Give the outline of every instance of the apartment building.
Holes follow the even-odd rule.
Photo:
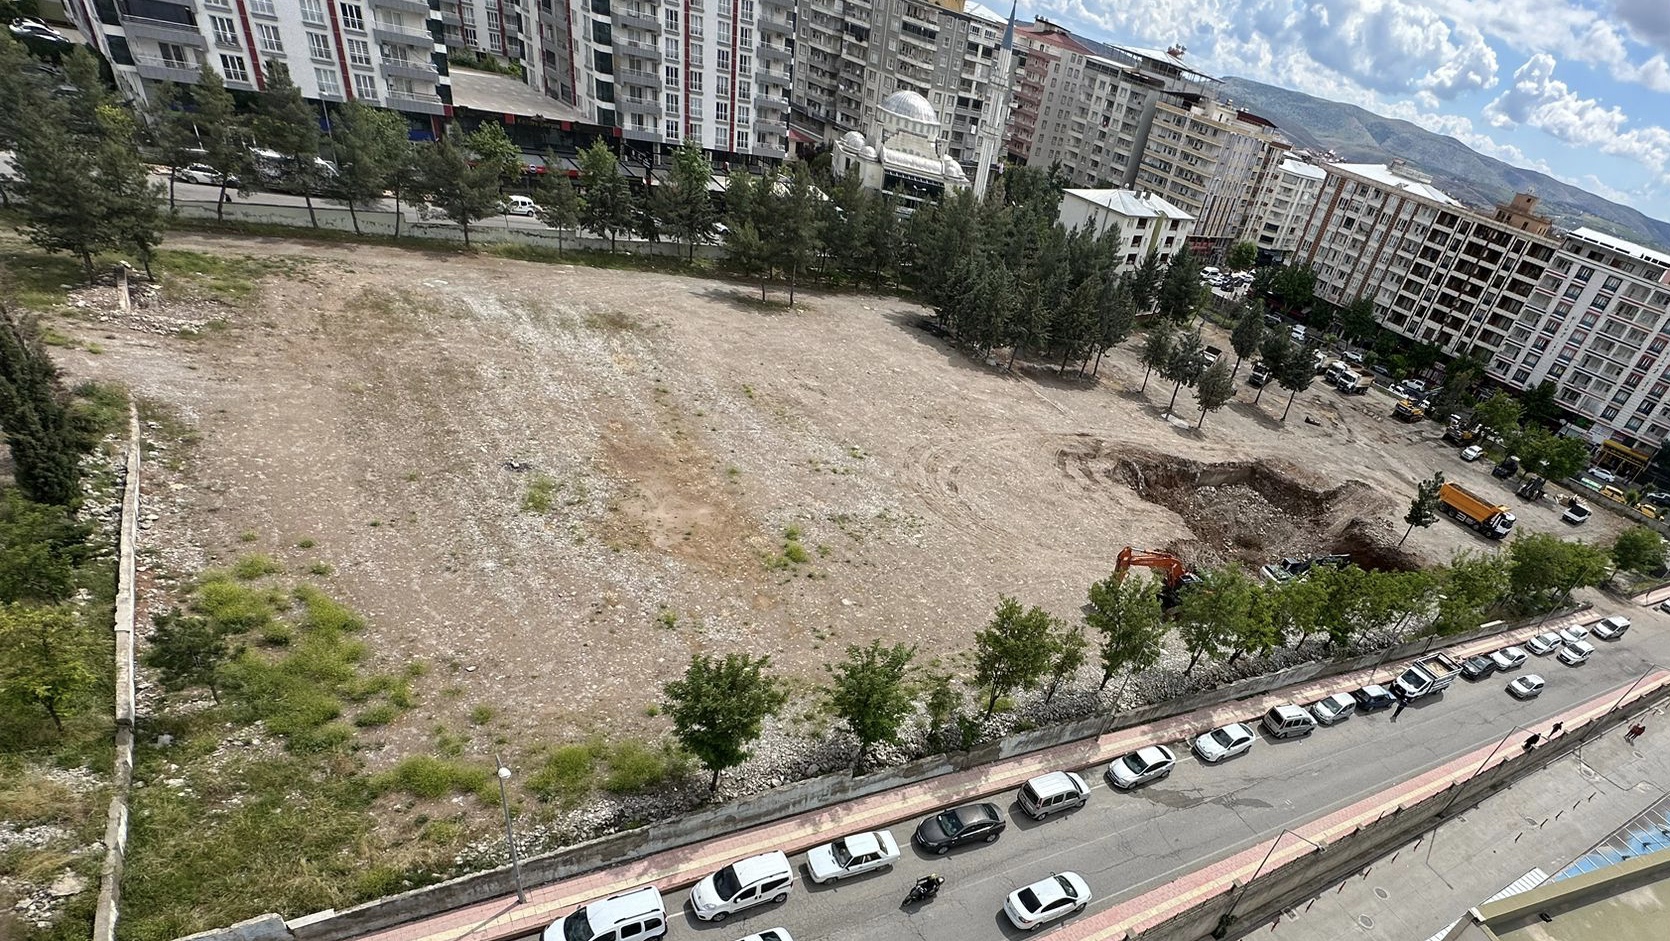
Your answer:
[[[1156,104],[1135,178],[1136,185],[1159,193],[1197,219],[1193,237],[1196,252],[1218,256],[1243,235],[1257,193],[1291,147],[1268,120],[1217,100],[1194,94],[1168,96]]]
[[[438,52],[430,5],[420,0],[106,0],[69,0],[64,7],[76,26],[110,62],[119,88],[129,97],[145,102],[159,82],[196,83],[201,63],[208,62],[234,91],[261,91],[272,64],[282,62],[306,98],[323,101],[362,100],[407,113],[414,118],[444,115],[451,100],[444,52]]]
[[[1156,194],[1125,189],[1066,189],[1063,194],[1058,219],[1068,229],[1087,228],[1099,237],[1117,226],[1122,252],[1114,270],[1119,273],[1135,269],[1151,251],[1167,259],[1186,247],[1195,222],[1189,214]]]
[[[1317,273],[1316,296],[1342,306],[1359,297],[1373,298],[1381,325],[1407,338],[1433,345],[1451,356],[1472,352],[1489,361],[1505,340],[1551,264],[1560,245],[1547,218],[1535,215],[1536,198],[1522,194],[1489,216],[1470,210],[1431,184],[1430,178],[1405,165],[1326,164],[1318,197],[1305,222],[1290,263],[1310,265]]]
[[[919,93],[944,120],[946,153],[971,171],[978,158],[980,136],[990,120],[1000,127],[1003,119],[988,114],[998,97],[1002,79],[995,71],[1007,19],[976,3],[947,0],[799,0],[791,98],[795,131],[808,143],[834,142],[850,131],[864,132],[877,120],[881,103],[898,90]]]
[[[1315,204],[1326,174],[1320,166],[1287,157],[1267,174],[1255,197],[1240,239],[1251,242],[1258,248],[1260,265],[1282,263],[1297,247],[1302,230]]]
[[[1488,376],[1510,387],[1527,390],[1549,380],[1557,386],[1556,401],[1568,411],[1592,421],[1591,441],[1614,441],[1638,452],[1658,449],[1670,434],[1670,319],[1670,256],[1584,227],[1566,234],[1489,362]]]

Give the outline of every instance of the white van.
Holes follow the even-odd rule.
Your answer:
[[[511,195],[506,198],[506,212],[513,215],[530,216],[534,215],[537,210],[536,204],[530,197],[519,195]]]
[[[1307,711],[1291,704],[1284,704],[1271,708],[1263,718],[1262,723],[1266,731],[1274,738],[1282,739],[1309,735],[1315,729],[1316,721]]]
[[[767,902],[782,903],[788,899],[794,883],[793,871],[784,852],[774,851],[746,858],[726,866],[697,883],[689,893],[693,914],[702,921],[722,921],[732,914]]]
[[[1036,777],[1026,782],[1020,789],[1017,800],[1022,810],[1035,820],[1041,820],[1052,814],[1082,806],[1086,803],[1090,791],[1083,778],[1075,773],[1058,771]]]
[[[664,903],[660,893],[654,886],[643,886],[584,905],[548,926],[543,933],[541,941],[647,941],[664,937],[667,931]]]

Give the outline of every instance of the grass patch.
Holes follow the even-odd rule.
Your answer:
[[[486,767],[433,756],[417,755],[404,759],[388,772],[374,779],[372,786],[380,792],[398,791],[420,799],[439,799],[455,794],[479,793],[488,789],[494,777]]]
[[[66,303],[69,291],[85,286],[85,274],[79,261],[63,255],[50,255],[20,243],[12,243],[0,250],[0,270],[7,271],[12,295],[17,305],[27,310],[42,312],[51,310]]]
[[[491,723],[496,716],[496,710],[490,705],[482,704],[474,707],[470,712],[469,723],[479,726]]]
[[[778,553],[767,558],[766,563],[767,568],[773,570],[790,569],[807,564],[812,558],[802,542],[802,530],[796,525],[791,524],[784,529],[782,545]]]
[[[258,553],[254,553],[240,557],[232,568],[232,574],[238,579],[244,581],[250,581],[281,572],[283,567],[269,555]]]
[[[252,543],[258,540],[258,534],[251,530],[246,530],[239,533],[238,540],[244,543]]]
[[[74,387],[71,407],[74,418],[82,433],[84,446],[90,451],[107,435],[118,435],[125,439],[128,427],[129,395],[125,388],[116,384],[85,381]]]
[[[222,631],[231,634],[261,630],[271,623],[278,610],[271,593],[239,584],[226,574],[211,574],[199,583],[194,593],[190,606],[194,612],[204,615]]]
[[[426,842],[445,847],[455,846],[462,842],[465,835],[465,828],[461,822],[447,820],[429,820],[424,826],[419,837]]]
[[[561,487],[556,480],[544,473],[537,473],[530,479],[522,501],[523,511],[541,515],[549,513],[553,506],[555,493]]]
[[[592,791],[598,759],[604,754],[604,748],[600,742],[563,746],[547,753],[540,767],[526,782],[527,789],[543,802],[570,805],[579,801]]]
[[[308,263],[305,259],[290,257],[258,258],[246,255],[210,254],[182,249],[161,249],[154,255],[152,267],[161,282],[164,295],[172,300],[211,300],[235,306],[240,305],[254,296],[262,279],[276,273],[298,274]]]
[[[385,702],[374,705],[356,715],[353,722],[356,727],[365,728],[371,728],[385,726],[399,716],[402,710],[393,704]]]
[[[646,792],[681,778],[689,771],[689,757],[669,743],[665,743],[659,748],[652,748],[636,741],[626,740],[615,744],[610,750],[607,760],[608,770],[602,785],[603,789],[614,794],[629,794]]]
[[[310,549],[316,546],[315,540],[308,538],[303,538],[296,543],[296,547],[303,549]]]
[[[310,564],[307,570],[308,574],[318,577],[327,577],[334,573],[333,567],[327,563],[321,561]]]
[[[303,606],[302,626],[313,631],[329,631],[358,632],[364,629],[364,621],[350,609],[311,586],[303,585],[295,588],[294,596]]]

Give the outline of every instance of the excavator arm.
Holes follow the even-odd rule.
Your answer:
[[[1122,580],[1133,565],[1154,569],[1163,573],[1166,588],[1172,590],[1182,583],[1187,572],[1185,565],[1179,558],[1172,554],[1158,551],[1136,550],[1128,545],[1118,554],[1114,572],[1117,579]]]

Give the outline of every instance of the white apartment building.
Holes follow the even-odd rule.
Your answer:
[[[1265,178],[1255,197],[1253,207],[1247,217],[1241,240],[1252,242],[1259,249],[1261,263],[1279,263],[1296,249],[1302,230],[1315,204],[1326,174],[1322,167],[1289,157],[1283,160]]]
[[[1198,96],[1172,96],[1156,105],[1136,176],[1136,185],[1159,193],[1198,219],[1193,236],[1198,251],[1220,253],[1243,234],[1256,195],[1268,174],[1291,148],[1269,121],[1221,102]]]
[[[1589,437],[1596,442],[1615,441],[1637,451],[1657,449],[1670,435],[1670,274],[1670,256],[1584,227],[1565,234],[1558,249],[1488,365],[1489,377],[1517,389],[1529,389],[1549,380],[1557,386],[1557,400],[1562,407],[1593,422]]]
[[[1537,198],[1522,194],[1490,216],[1471,211],[1435,187],[1426,176],[1404,165],[1329,164],[1323,168],[1326,175],[1289,263],[1310,265],[1317,274],[1316,296],[1342,307],[1359,297],[1372,298],[1381,325],[1407,338],[1434,345],[1451,357],[1472,351],[1487,360],[1501,345],[1554,258],[1560,242],[1549,234],[1551,221],[1533,214]]]
[[[230,89],[249,92],[262,90],[272,64],[282,62],[306,98],[323,101],[363,100],[416,116],[444,115],[450,100],[444,53],[434,40],[429,3],[416,0],[73,0],[64,7],[78,28],[110,62],[118,85],[126,95],[144,102],[158,82],[196,83],[202,62],[219,72]]]
[[[1195,223],[1195,217],[1156,194],[1126,189],[1066,189],[1063,194],[1058,220],[1068,229],[1087,228],[1098,236],[1117,226],[1123,251],[1115,268],[1116,273],[1136,268],[1150,252],[1157,252],[1161,258],[1169,258],[1187,245]]]

